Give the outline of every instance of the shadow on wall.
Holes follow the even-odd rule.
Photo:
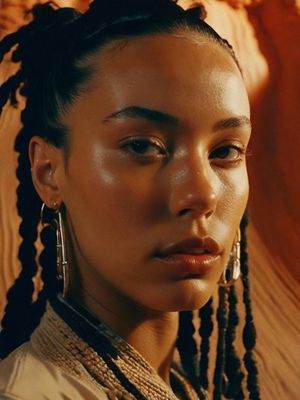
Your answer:
[[[231,0],[225,1],[205,0],[209,23],[233,45],[241,64],[251,102],[254,130],[251,144],[252,154],[248,162],[251,185],[250,206],[252,223],[249,228],[249,250],[252,274],[252,295],[258,336],[257,355],[263,400],[272,400],[276,399],[295,400],[300,394],[300,378],[298,370],[300,355],[300,327],[298,323],[300,303],[298,256],[300,245],[300,163],[298,153],[300,146],[299,106],[300,102],[300,5],[298,0]],[[17,216],[15,195],[17,185],[15,170],[17,155],[13,152],[15,134],[20,129],[19,111],[11,108],[3,113],[0,122],[1,141],[0,156],[0,316],[5,306],[5,294],[19,272],[17,252],[19,242],[18,231],[19,220]],[[0,24],[1,36],[24,23],[22,17],[25,8],[29,8],[38,1],[30,0],[8,1],[2,0],[0,12]],[[10,73],[12,67],[7,61],[0,69],[0,83]],[[88,5],[86,0],[76,1],[55,1],[67,6],[79,5],[83,9]],[[181,0],[179,3],[187,7],[198,2]]]

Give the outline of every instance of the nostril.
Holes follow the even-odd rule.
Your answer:
[[[192,213],[192,210],[188,208],[187,208],[180,210],[179,215],[179,216],[183,216],[190,213],[191,211]]]
[[[213,180],[200,181],[196,182],[193,180],[186,180],[185,182],[181,182],[172,187],[169,199],[169,208],[172,214],[182,218],[190,216],[198,219],[200,215],[201,218],[208,219],[213,215],[217,205],[220,192],[220,186]]]
[[[213,214],[213,210],[212,209],[207,211],[208,212],[202,212],[195,209],[189,208],[185,208],[181,210],[180,210],[178,214],[178,216],[182,217],[183,216],[191,214],[202,214],[206,217],[204,218],[208,218]]]
[[[205,215],[205,216],[207,219],[215,212],[213,210],[209,210]]]

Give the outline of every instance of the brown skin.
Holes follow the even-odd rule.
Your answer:
[[[217,45],[201,38],[195,41],[195,34],[181,33],[148,36],[129,40],[126,44],[113,42],[90,58],[96,72],[85,94],[78,97],[62,119],[69,131],[71,147],[65,168],[63,150],[54,148],[36,136],[31,140],[30,155],[35,186],[42,200],[51,208],[55,202],[65,205],[67,224],[72,244],[72,277],[70,295],[83,304],[137,349],[153,366],[165,381],[169,383],[169,371],[174,349],[178,325],[178,311],[201,308],[212,294],[228,260],[233,241],[246,205],[248,196],[248,183],[244,151],[249,141],[250,127],[246,124],[232,127],[216,126],[220,121],[242,116],[249,117],[249,104],[240,72],[228,53]],[[158,262],[154,256],[160,249],[188,238],[199,238],[210,235],[219,243],[221,254],[210,270],[198,278],[179,278],[172,269]],[[151,121],[140,117],[106,118],[111,114],[130,106],[138,106],[166,113],[177,119],[176,123]],[[144,154],[137,155],[131,139],[138,137],[148,141]]]

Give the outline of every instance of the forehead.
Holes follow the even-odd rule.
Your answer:
[[[249,114],[249,105],[243,81],[239,70],[229,53],[219,45],[195,33],[183,33],[179,32],[171,34],[159,34],[114,41],[95,53],[88,60],[94,72],[88,84],[89,88],[85,95],[87,103],[94,103],[102,110],[108,114],[124,106],[140,105],[178,115],[185,111],[191,114],[199,113],[199,109],[207,114],[218,109],[226,109],[229,114]]]

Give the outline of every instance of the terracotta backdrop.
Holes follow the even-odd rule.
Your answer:
[[[251,145],[252,155],[249,159],[249,169],[251,184],[250,208],[252,221],[249,228],[249,249],[251,265],[252,293],[254,313],[258,334],[258,340],[256,354],[260,371],[260,381],[263,400],[300,400],[300,328],[299,323],[300,293],[299,289],[300,273],[299,265],[300,231],[300,72],[300,0],[204,0],[208,13],[208,20],[220,34],[231,42],[240,60],[252,106],[252,117],[254,129]],[[15,193],[17,182],[15,176],[16,155],[13,150],[15,134],[20,126],[18,110],[9,109],[1,116],[0,124],[0,317],[5,305],[5,294],[19,271],[17,256],[18,238],[18,220],[15,202]],[[24,23],[23,16],[24,10],[31,7],[37,1],[29,0],[0,0],[0,22],[1,36]],[[55,1],[61,5],[75,5],[83,10],[87,5],[87,1]],[[0,82],[11,72],[11,65],[7,62],[0,68]],[[198,1],[182,1],[181,5],[188,6]]]

